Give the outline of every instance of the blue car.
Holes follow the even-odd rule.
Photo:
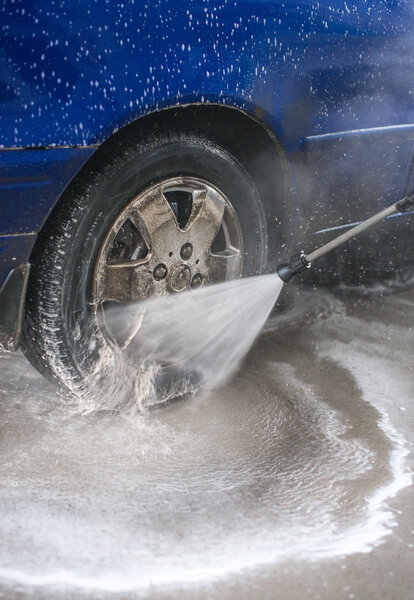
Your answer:
[[[93,367],[102,348],[120,347],[123,343],[104,318],[109,307],[147,297],[176,292],[242,276],[274,271],[279,260],[294,250],[311,249],[413,189],[414,89],[414,10],[411,0],[119,0],[5,0],[0,7],[0,344],[12,351],[20,346],[38,371],[60,382],[81,380]],[[408,271],[413,264],[412,221],[398,216],[333,256],[320,270],[320,280],[359,282]]]

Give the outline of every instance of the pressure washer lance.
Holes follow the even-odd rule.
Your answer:
[[[301,253],[290,258],[289,262],[281,264],[277,267],[277,272],[282,281],[287,283],[296,275],[303,272],[311,267],[313,262],[322,256],[366,230],[390,216],[397,213],[404,213],[414,209],[414,191],[394,204],[375,214],[371,217],[355,226],[309,254]]]
[[[303,252],[290,258],[288,263],[280,264],[276,270],[282,282],[287,283],[296,275],[311,267],[312,263],[320,257],[391,215],[398,213],[403,213],[414,209],[414,191],[396,203],[374,215],[311,253],[307,255]],[[174,364],[165,366],[156,373],[154,384],[154,398],[148,406],[155,409],[179,398],[195,394],[203,387],[203,374],[200,370],[193,366],[189,369],[187,365],[181,366]]]

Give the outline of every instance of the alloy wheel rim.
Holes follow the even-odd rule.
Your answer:
[[[114,331],[106,317],[107,309],[115,304],[124,304],[166,294],[179,293],[203,286],[237,278],[241,275],[243,262],[243,247],[241,229],[236,213],[227,197],[213,185],[201,179],[190,177],[176,177],[154,184],[136,196],[121,212],[112,225],[98,253],[95,269],[92,293],[92,302],[100,330],[106,340],[112,344],[125,348],[134,336],[133,330],[126,332]]]

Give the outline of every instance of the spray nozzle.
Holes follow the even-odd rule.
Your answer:
[[[396,203],[397,209],[398,207],[399,212],[407,212],[412,209],[414,209],[414,191],[411,192],[411,193],[406,196]]]
[[[280,264],[277,269],[277,272],[279,276],[285,283],[289,282],[292,277],[302,272],[311,267],[311,264],[308,260],[304,252],[303,252],[290,258],[289,262],[287,263]]]

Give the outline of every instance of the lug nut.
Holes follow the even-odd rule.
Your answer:
[[[155,268],[153,272],[153,276],[156,281],[158,281],[162,280],[166,277],[167,273],[167,268],[164,264],[160,263]]]
[[[191,284],[190,284],[192,288],[196,288],[200,287],[203,281],[202,275],[200,274],[196,274],[192,279]]]
[[[183,260],[187,260],[191,257],[193,252],[193,248],[191,244],[189,243],[187,243],[183,245],[180,252],[180,255]]]

